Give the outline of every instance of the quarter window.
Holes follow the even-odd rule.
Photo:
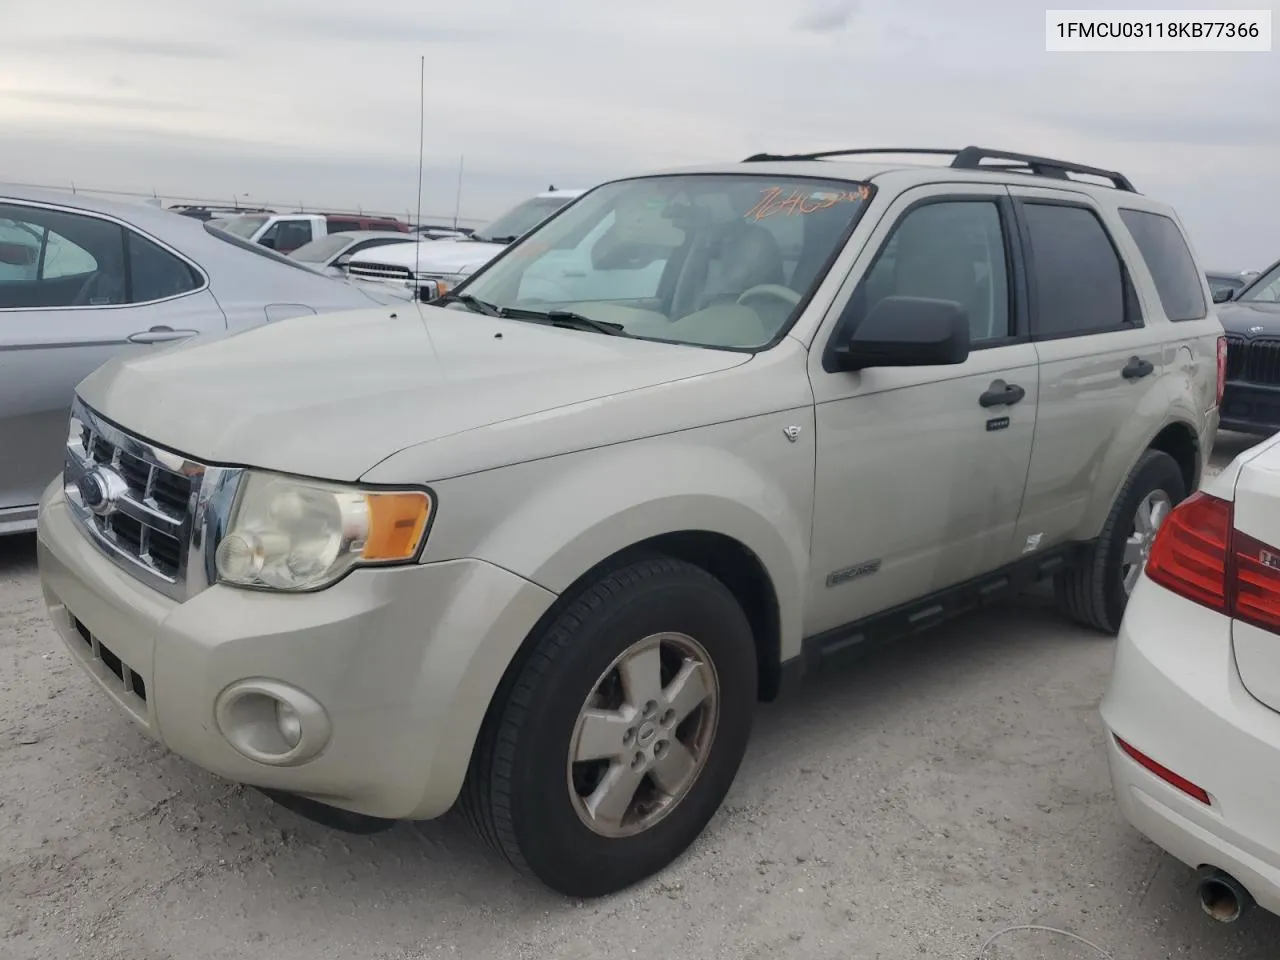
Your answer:
[[[1030,245],[1033,294],[1032,333],[1037,337],[1050,338],[1110,331],[1126,326],[1137,313],[1122,263],[1102,223],[1092,211],[1084,207],[1023,201],[1021,208]]]
[[[1207,316],[1207,307],[1203,293],[1201,277],[1187,244],[1177,224],[1170,217],[1150,212],[1128,209],[1120,211],[1120,215],[1139,249],[1155,283],[1165,313],[1170,321],[1184,321],[1201,319]]]
[[[196,289],[201,285],[201,278],[184,262],[149,240],[131,231],[126,231],[129,254],[130,288],[130,303],[144,303],[178,296]]]
[[[921,297],[956,301],[967,311],[973,344],[996,340],[1010,336],[1009,289],[1005,237],[999,208],[995,202],[962,200],[928,203],[910,210],[897,225],[854,294],[853,322],[855,326],[884,298],[892,296]]]

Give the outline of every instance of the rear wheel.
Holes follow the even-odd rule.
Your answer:
[[[610,574],[583,590],[537,638],[514,678],[496,699],[477,746],[463,799],[464,809],[481,833],[510,862],[562,894],[587,897],[615,892],[665,867],[693,842],[719,807],[739,767],[748,740],[756,695],[756,660],[751,628],[731,592],[705,571],[676,559],[643,560]]]
[[[1171,455],[1149,449],[1132,471],[1113,506],[1102,532],[1085,561],[1057,576],[1055,586],[1059,602],[1068,615],[1084,625],[1108,634],[1118,633],[1129,596],[1140,577],[1156,534],[1167,515],[1188,494],[1181,469]]]

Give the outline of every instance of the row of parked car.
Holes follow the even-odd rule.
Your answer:
[[[510,244],[585,191],[551,189],[525,200],[481,228],[453,237],[428,236],[430,244],[406,238],[403,233],[369,229],[345,232],[334,231],[289,253],[293,259],[334,275],[379,285],[402,298],[427,300],[440,296],[480,268]],[[223,228],[242,235],[253,229],[252,224],[234,220]]]
[[[414,230],[398,221],[341,214],[305,214],[128,204],[0,184],[0,450],[21,452],[0,458],[0,535],[34,529],[39,491],[63,459],[63,426],[75,384],[106,360],[197,335],[239,330],[293,316],[353,309],[439,295],[448,279],[473,271],[582,191],[547,191],[520,204],[477,231],[452,231],[427,225]],[[381,260],[368,259],[377,247],[387,252]]]
[[[893,162],[874,149],[774,156],[612,180],[570,200],[524,235],[494,231],[432,304],[394,303],[324,315],[273,289],[253,316],[228,309],[243,293],[213,276],[217,255],[270,264],[277,280],[304,274],[352,298],[423,285],[422,255],[445,240],[410,244],[416,268],[391,280],[335,280],[223,229],[100,205],[73,210],[33,195],[3,202],[40,250],[1,291],[21,341],[1,359],[49,350],[65,316],[75,349],[106,340],[92,314],[132,316],[111,360],[82,378],[48,367],[45,411],[72,405],[57,434],[63,473],[43,468],[37,547],[48,612],[73,656],[138,727],[195,763],[329,823],[367,831],[460,808],[509,863],[570,896],[614,892],[672,863],[712,820],[738,772],[758,703],[860,647],[899,638],[1039,581],[1051,581],[1066,617],[1121,640],[1103,718],[1120,807],[1140,830],[1202,872],[1201,901],[1218,919],[1234,919],[1250,896],[1280,912],[1280,843],[1270,801],[1280,761],[1279,491],[1264,448],[1198,492],[1217,432],[1231,358],[1218,309],[1252,310],[1275,281],[1262,277],[1219,309],[1176,213],[1118,173],[1047,158],[969,146],[939,164]],[[255,328],[233,337],[204,336],[157,351],[145,344],[193,334],[201,308],[211,330]]]

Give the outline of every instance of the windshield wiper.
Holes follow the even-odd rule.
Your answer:
[[[504,317],[544,323],[563,328],[590,331],[612,336],[627,336],[623,325],[594,319],[570,311],[560,310],[552,310],[544,313],[536,311],[508,307],[501,310],[499,315]]]
[[[494,237],[488,237],[480,238],[485,242],[497,244],[509,245],[519,238],[519,237],[515,235],[510,236]]]
[[[469,294],[449,293],[435,301],[438,305],[454,302],[460,303],[474,311],[492,317],[502,317],[502,312],[494,305]]]

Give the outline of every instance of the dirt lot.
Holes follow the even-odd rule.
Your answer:
[[[974,959],[989,936],[1013,924],[1042,924],[1075,931],[1120,959],[1273,957],[1280,939],[1280,919],[1255,912],[1231,928],[1211,926],[1194,903],[1190,874],[1122,825],[1111,802],[1096,711],[1111,659],[1111,641],[1065,625],[1043,598],[963,620],[807,687],[804,696],[765,708],[745,766],[724,809],[694,850],[665,874],[632,891],[600,902],[565,902],[507,872],[454,821],[403,827],[368,839],[337,834],[298,818],[255,793],[217,780],[144,740],[73,665],[42,615],[31,538],[0,540],[0,955],[7,960],[226,958],[382,960],[451,956],[505,960],[616,958],[645,954],[690,958]],[[1052,934],[1015,931],[984,954],[1006,960],[1092,960],[1094,950]],[[1247,444],[1229,437],[1220,447],[1219,465]]]

